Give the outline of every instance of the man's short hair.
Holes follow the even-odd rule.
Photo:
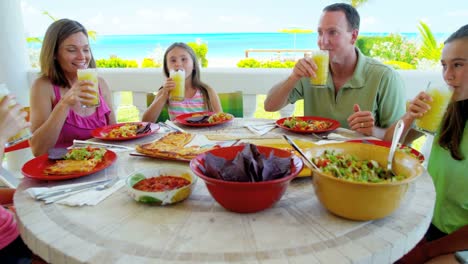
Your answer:
[[[359,30],[360,24],[360,18],[359,14],[356,9],[352,6],[348,4],[344,3],[336,3],[326,6],[323,10],[323,12],[326,12],[341,11],[345,13],[349,28],[350,31],[354,29]]]

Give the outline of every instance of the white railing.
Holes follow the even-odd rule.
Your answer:
[[[257,106],[256,101],[257,95],[266,94],[271,87],[278,82],[285,79],[290,74],[292,69],[268,69],[260,68],[256,69],[238,68],[203,68],[201,75],[203,81],[209,84],[218,92],[223,92],[242,91],[244,99],[244,117],[253,117]],[[133,95],[133,102],[140,112],[141,115],[146,108],[146,94],[155,91],[162,85],[164,77],[161,68],[118,68],[114,69],[99,69],[99,73],[108,83],[114,93],[114,105],[119,107],[120,103],[119,91],[131,91]],[[439,71],[424,71],[414,70],[408,71],[399,71],[406,84],[406,95],[407,99],[413,98],[419,91],[424,90],[427,85],[428,81],[434,81],[441,80],[442,76]],[[294,104],[281,110],[281,116],[290,116],[294,110]],[[29,74],[30,85],[37,75],[38,70],[31,70]]]

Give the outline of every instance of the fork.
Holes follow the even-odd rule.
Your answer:
[[[315,138],[319,140],[330,140],[341,141],[345,141],[349,140],[347,138],[335,137],[330,138],[328,134],[322,135],[317,134],[313,133],[310,134]]]

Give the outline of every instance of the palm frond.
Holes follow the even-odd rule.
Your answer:
[[[54,21],[58,21],[56,20],[58,19],[53,16],[47,11],[43,11],[42,14],[47,16],[53,20]]]
[[[96,41],[97,37],[97,32],[93,30],[88,30],[87,33],[89,38],[90,38],[95,41]]]
[[[27,43],[42,43],[41,39],[40,39],[37,37],[27,37],[26,39]]]
[[[420,26],[419,24],[418,29],[422,37],[423,42],[422,43],[420,50],[420,56],[427,59],[432,60],[439,60],[441,56],[442,49],[442,45],[437,43],[437,41],[435,38],[428,25],[421,21],[420,22]]]

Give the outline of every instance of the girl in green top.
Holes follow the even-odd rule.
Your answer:
[[[423,263],[429,260],[433,263],[458,263],[455,258],[454,253],[458,251],[468,250],[468,124],[468,27],[467,24],[455,32],[445,41],[441,60],[444,80],[453,91],[452,98],[433,144],[428,164],[428,171],[433,179],[436,192],[436,198],[433,219],[428,231],[422,241],[406,255],[396,263]],[[411,103],[407,112],[403,118],[408,128],[415,118],[422,116],[430,107],[425,102],[433,99],[427,94],[421,91]]]

